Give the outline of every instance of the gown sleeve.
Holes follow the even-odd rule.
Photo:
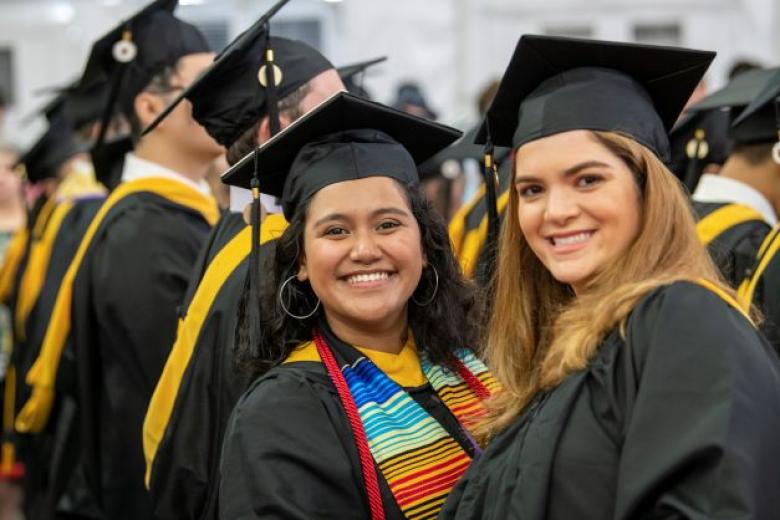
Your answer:
[[[626,339],[627,361],[622,370],[635,373],[623,380],[636,382],[636,388],[627,390],[629,396],[619,468],[614,519],[619,520],[654,518],[695,519],[727,518],[732,519],[776,519],[780,506],[780,441],[780,374],[777,357],[763,338],[744,317],[708,289],[689,283],[677,283],[662,290],[639,305],[629,320]]]
[[[363,485],[351,455],[343,443],[352,441],[347,432],[342,431],[336,409],[330,404],[336,402],[324,386],[313,383],[297,370],[283,366],[272,371],[256,383],[240,400],[228,424],[222,456],[219,501],[220,518],[235,520],[257,519],[309,519],[318,518],[363,519],[368,517],[368,507],[361,489]]]

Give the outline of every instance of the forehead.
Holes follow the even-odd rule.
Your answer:
[[[556,134],[535,140],[520,146],[515,153],[515,173],[538,174],[546,172],[559,172],[586,161],[599,161],[611,165],[617,165],[621,160],[601,143],[597,139],[589,130],[575,130]]]
[[[308,208],[308,215],[310,219],[319,218],[329,213],[338,213],[353,216],[368,215],[380,208],[395,208],[409,210],[409,205],[403,189],[398,182],[390,178],[382,176],[375,176],[331,184],[318,191],[312,198]]]
[[[213,63],[215,55],[214,53],[206,52],[186,55],[180,58],[177,65],[177,71],[181,76],[190,81],[192,81],[202,72]]]

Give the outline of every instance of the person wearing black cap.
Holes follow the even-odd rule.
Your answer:
[[[780,362],[735,299],[698,239],[687,199],[676,177],[663,165],[669,154],[668,132],[715,53],[667,47],[526,35],[521,38],[483,125],[482,139],[514,148],[514,174],[506,220],[501,232],[485,349],[486,360],[503,387],[481,429],[491,443],[451,494],[440,518],[472,519],[525,518],[570,519],[699,518],[774,518],[780,507],[780,476],[775,465],[780,455]]]
[[[474,299],[461,277],[443,223],[420,192],[416,165],[458,138],[457,131],[342,92],[297,121],[232,168],[222,178],[231,185],[248,186],[256,174],[267,193],[280,197],[284,213],[290,224],[278,240],[274,256],[269,259],[259,301],[245,300],[239,324],[240,350],[243,363],[263,374],[240,400],[230,420],[223,450],[219,504],[221,518],[433,518],[459,475],[479,450],[465,427],[483,410],[481,403],[496,387],[485,367],[465,345],[472,345],[475,321],[468,316]],[[249,341],[251,305],[260,306],[262,331],[259,344]]]
[[[745,142],[751,144],[745,147],[745,157],[750,163],[753,169],[765,179],[766,189],[776,195],[780,189],[780,68],[776,68],[756,97],[736,119],[731,131]],[[778,252],[780,248],[780,224],[776,224],[759,248],[750,275],[739,288],[738,295],[743,306],[747,308],[754,304],[762,311],[764,318],[762,329],[775,349],[780,353],[780,256]]]
[[[115,519],[152,517],[151,504],[143,483],[143,453],[140,436],[144,412],[176,332],[177,311],[198,253],[219,213],[203,179],[211,163],[224,151],[191,117],[188,105],[179,106],[157,130],[143,137],[140,131],[164,109],[174,93],[188,86],[214,58],[201,32],[172,15],[177,2],[157,0],[94,43],[81,83],[86,90],[93,78],[109,81],[110,89],[97,146],[101,144],[116,107],[129,122],[135,142],[134,152],[126,156],[121,180],[92,221],[61,283],[40,352],[26,378],[33,391],[16,420],[17,430],[36,434],[47,427],[56,392],[75,397],[78,417],[74,430],[56,432],[66,447],[60,460],[53,461],[52,505],[81,479],[100,516]]]
[[[777,220],[777,213],[780,208],[774,176],[764,168],[757,167],[751,160],[752,138],[730,128],[731,122],[758,94],[762,86],[772,74],[772,70],[756,70],[740,75],[724,87],[690,107],[687,114],[688,119],[671,133],[672,146],[688,133],[690,137],[684,145],[686,155],[693,156],[687,164],[683,179],[689,189],[697,182],[692,194],[692,204],[698,220],[697,232],[726,279],[733,287],[737,287],[749,274],[761,243]],[[702,171],[704,166],[715,162],[723,165],[715,171]]]
[[[236,316],[248,269],[251,246],[251,230],[244,221],[243,209],[252,196],[245,190],[232,186],[231,191],[231,211],[223,214],[201,253],[187,290],[177,337],[149,404],[143,430],[144,449],[147,463],[146,482],[153,500],[155,517],[162,519],[216,518],[219,454],[228,414],[250,381],[235,368],[233,349]],[[317,51],[303,42],[268,36],[267,20],[283,3],[279,3],[228,46],[205,73],[170,105],[187,98],[193,105],[193,117],[228,150],[228,161],[269,139],[272,126],[284,127],[344,86],[331,63]],[[274,65],[281,73],[281,81],[275,88],[279,116],[268,107],[267,86],[258,82],[258,71],[263,68],[267,44],[273,49]],[[263,223],[261,255],[266,257],[270,240],[279,236],[286,225],[282,215],[269,215]],[[276,203],[272,196],[265,199],[269,208]]]
[[[20,408],[30,396],[30,388],[25,381],[28,372],[39,353],[55,302],[58,289],[85,232],[105,199],[106,189],[96,181],[94,171],[86,151],[89,146],[93,131],[101,114],[108,88],[97,85],[88,98],[83,98],[71,87],[62,90],[45,109],[52,131],[56,130],[54,141],[61,144],[52,147],[56,165],[57,153],[68,159],[59,169],[57,176],[53,178],[51,201],[54,205],[46,224],[35,231],[25,271],[21,281],[14,323],[17,347],[14,359],[17,383],[16,400]],[[16,437],[21,441],[26,469],[25,479],[26,515],[31,518],[45,516],[51,462],[53,430],[33,435],[20,434]]]
[[[14,407],[16,412],[29,396],[29,388],[25,383],[25,377],[38,352],[53,296],[47,288],[56,288],[59,280],[56,273],[64,272],[75,250],[75,244],[63,249],[63,243],[79,238],[104,197],[105,189],[96,183],[83,144],[78,140],[70,112],[65,110],[66,95],[62,95],[46,112],[51,124],[46,132],[20,160],[30,182],[43,188],[41,197],[45,202],[41,217],[29,231],[29,243],[12,301],[14,350],[12,363],[13,377],[5,381],[15,380]],[[35,505],[41,503],[49,460],[48,438],[44,441],[20,434],[15,436],[16,451],[26,467],[24,478],[27,516],[35,518]],[[13,420],[9,413],[5,420]],[[77,204],[80,209],[72,211]]]

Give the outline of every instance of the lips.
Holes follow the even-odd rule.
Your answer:
[[[554,246],[570,246],[584,243],[588,241],[593,234],[593,231],[584,231],[573,234],[552,236],[548,238]]]
[[[359,286],[369,286],[376,285],[388,280],[392,275],[393,273],[389,271],[373,271],[369,272],[352,273],[344,278],[351,286],[361,287]]]

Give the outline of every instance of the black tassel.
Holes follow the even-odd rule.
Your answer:
[[[258,153],[256,149],[253,156],[254,168],[251,184],[253,199],[251,209],[252,242],[249,263],[249,327],[250,353],[256,357],[260,356],[261,319],[260,314],[260,268],[261,209]],[[266,83],[265,87],[266,101],[266,108],[269,119],[270,135],[274,136],[280,131],[280,127],[274,55],[271,45],[270,28],[266,23],[264,63]]]
[[[694,191],[701,174],[701,162],[707,154],[703,147],[707,145],[705,138],[705,134],[703,129],[697,129],[694,133],[694,137],[689,143],[686,153],[689,158],[683,182],[690,193]]]
[[[487,131],[487,137],[484,149],[483,174],[483,180],[485,187],[485,198],[488,221],[487,237],[481,257],[483,261],[478,267],[477,276],[477,283],[485,289],[493,278],[498,252],[498,240],[500,228],[500,219],[497,204],[497,187],[498,181],[497,166],[494,159],[494,147],[490,135],[489,126],[486,125]]]
[[[104,108],[100,122],[99,132],[96,140],[93,145],[93,149],[101,148],[104,143],[115,112],[115,107],[129,63],[121,63],[118,67],[117,71],[112,79],[111,87],[108,98],[107,103]],[[123,40],[132,41],[132,33],[129,24],[123,32]]]
[[[250,353],[254,357],[260,357],[260,333],[261,329],[260,320],[260,256],[261,206],[258,173],[258,153],[254,151],[254,174],[251,183],[251,189],[253,197],[251,209],[251,223],[252,231],[251,236],[252,244],[250,252],[249,267],[249,327]]]

